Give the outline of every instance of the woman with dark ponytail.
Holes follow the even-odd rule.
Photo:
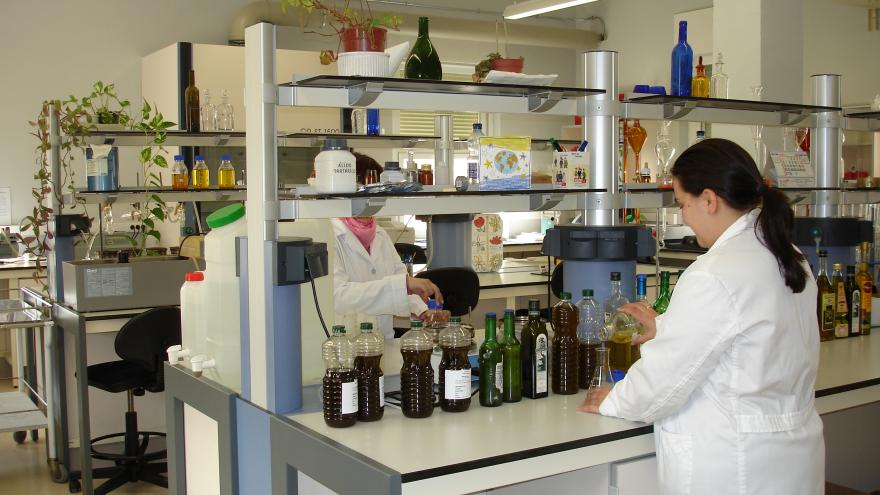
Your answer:
[[[709,249],[680,276],[666,313],[659,315],[640,302],[619,308],[639,320],[646,330],[635,342],[642,344],[641,357],[612,389],[591,389],[579,410],[653,423],[661,493],[764,494],[819,494],[824,492],[824,446],[821,422],[814,406],[814,389],[818,362],[819,336],[815,310],[817,287],[803,256],[791,242],[794,216],[783,193],[765,184],[751,156],[737,144],[723,139],[706,139],[683,152],[672,169],[674,193],[685,223],[692,228],[700,245]]]

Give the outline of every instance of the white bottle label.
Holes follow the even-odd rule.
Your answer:
[[[861,301],[861,291],[857,289],[852,292],[852,307],[850,313],[850,317],[851,333],[857,334],[861,333],[860,323]]]
[[[106,176],[109,172],[109,168],[108,159],[106,156],[87,160],[87,176]]]
[[[356,413],[358,410],[358,383],[356,379],[354,381],[342,383],[342,414]]]
[[[503,364],[500,360],[495,367],[495,385],[498,390],[503,390]]]
[[[451,400],[466,399],[470,397],[471,393],[471,369],[463,370],[445,370],[445,382],[444,399]]]
[[[535,341],[535,357],[534,364],[536,373],[535,374],[535,389],[536,393],[547,393],[548,371],[548,365],[547,361],[548,353],[548,344],[546,335],[540,334]]]
[[[379,407],[384,407],[385,403],[384,393],[385,385],[384,375],[383,375],[379,377]]]
[[[479,161],[468,161],[468,175],[469,179],[475,180],[479,180]]]

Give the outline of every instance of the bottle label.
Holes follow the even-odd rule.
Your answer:
[[[355,381],[342,383],[342,414],[356,413],[358,410],[358,394],[357,379],[353,380]]]
[[[468,178],[474,180],[479,180],[479,161],[468,161]]]
[[[861,291],[857,289],[852,292],[852,307],[850,313],[850,334],[857,334],[861,333],[860,326],[861,297]]]
[[[822,295],[822,317],[821,322],[823,330],[831,329],[834,325],[835,303],[835,299],[837,299],[837,306],[839,311],[840,305],[840,298],[845,294],[841,293],[835,298],[835,293],[827,293]],[[844,299],[844,309],[845,307],[845,296]]]
[[[503,364],[500,360],[495,366],[494,376],[494,380],[495,386],[498,390],[503,390]]]
[[[385,407],[385,391],[384,393],[385,385],[385,375],[380,376],[378,381],[379,387],[379,407]]]
[[[471,369],[465,369],[463,370],[445,370],[445,383],[444,398],[448,400],[457,400],[470,398],[471,392]]]
[[[548,343],[546,335],[542,334],[535,339],[535,358],[534,362],[535,370],[535,393],[547,393],[548,371],[548,365],[547,361],[548,353]]]
[[[872,296],[873,289],[871,281],[866,281],[862,283],[861,292],[861,303],[860,314],[863,333],[868,334],[871,324]]]
[[[96,176],[107,176],[109,172],[108,158],[106,157],[102,157],[90,159],[87,160],[87,176],[91,177]]]

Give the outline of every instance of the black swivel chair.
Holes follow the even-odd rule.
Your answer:
[[[441,291],[444,301],[444,309],[449,310],[452,316],[461,316],[469,313],[477,304],[479,300],[480,285],[478,276],[474,270],[467,268],[447,267],[426,270],[417,274],[416,277],[431,280]]]
[[[111,393],[127,392],[128,409],[125,415],[126,432],[101,436],[91,440],[91,456],[95,459],[113,461],[116,466],[92,468],[92,479],[108,479],[94,490],[95,495],[103,495],[129,482],[143,481],[167,488],[167,462],[158,462],[166,457],[166,450],[147,452],[150,437],[166,436],[160,432],[138,431],[137,414],[134,409],[134,395],[143,396],[145,391],[160,392],[164,390],[163,363],[166,359],[166,348],[181,343],[181,324],[179,307],[162,307],[149,310],[130,319],[119,331],[115,340],[115,351],[123,359],[88,366],[88,381],[89,385]],[[124,438],[124,452],[120,454],[99,451],[99,442],[118,437]],[[72,493],[80,492],[82,472],[70,472],[69,488]]]
[[[399,255],[403,258],[411,258],[413,264],[427,264],[427,259],[425,249],[415,244],[403,243],[395,243],[394,246]]]

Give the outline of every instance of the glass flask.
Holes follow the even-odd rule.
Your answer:
[[[384,350],[384,337],[379,333],[374,332],[372,323],[365,322],[360,324],[360,334],[353,340],[354,356],[354,369],[358,382],[358,406],[357,419],[361,421],[375,421],[381,419],[384,413],[384,374],[381,368],[381,360]]]
[[[439,380],[440,404],[443,410],[449,412],[463,412],[469,408],[471,400],[471,366],[467,355],[471,344],[471,337],[461,326],[460,317],[450,317],[450,323],[440,334],[440,344],[442,355],[438,370],[440,375]]]
[[[401,410],[404,415],[411,418],[423,418],[431,416],[433,411],[434,399],[433,385],[434,373],[430,362],[433,349],[433,339],[431,335],[422,325],[422,321],[412,320],[409,331],[401,337],[400,342],[403,363],[400,374],[401,388]]]
[[[609,359],[609,350],[604,347],[600,347],[597,351],[597,364],[590,385],[590,389],[599,388],[609,388],[613,387],[615,381],[611,372],[611,367]]]
[[[358,391],[357,380],[352,365],[352,348],[350,340],[346,337],[345,326],[337,325],[332,327],[332,336],[322,344],[322,355],[326,369],[322,384],[323,415],[326,425],[333,427],[347,427],[355,424],[358,410]]]

